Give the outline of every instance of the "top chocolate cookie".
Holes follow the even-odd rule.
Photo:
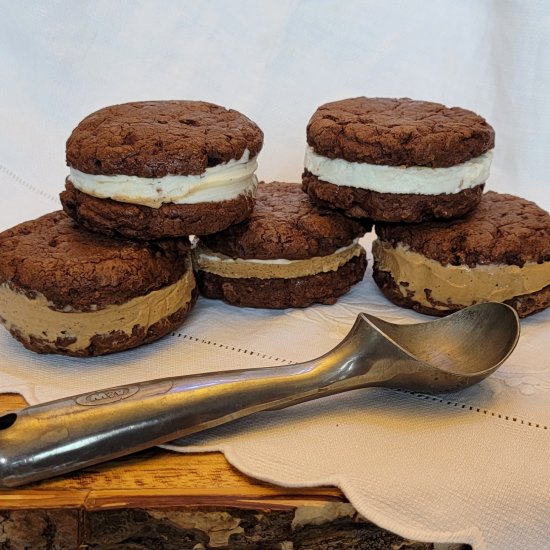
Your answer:
[[[91,114],[81,121],[73,131],[67,142],[66,159],[69,166],[82,172],[95,175],[124,175],[158,179],[167,175],[201,175],[207,168],[226,163],[233,159],[240,159],[248,149],[251,158],[257,155],[263,145],[263,133],[257,125],[241,113],[206,102],[175,100],[136,102],[105,107]]]
[[[369,220],[362,221],[350,219],[342,214],[314,205],[298,184],[278,182],[259,183],[255,207],[250,218],[221,232],[206,236],[201,236],[201,241],[210,249],[234,258],[249,259],[282,259],[297,260],[332,254],[339,248],[350,245],[354,239],[363,236],[373,225]]]
[[[339,158],[349,161],[392,166],[405,166],[448,167],[463,163],[488,151],[494,147],[494,130],[482,117],[468,110],[456,107],[450,108],[438,103],[411,100],[407,98],[398,99],[357,97],[328,103],[319,107],[310,119],[307,128],[307,141],[316,153],[332,159]]]

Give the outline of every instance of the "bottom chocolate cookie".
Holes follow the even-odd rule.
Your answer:
[[[336,185],[321,180],[306,170],[303,175],[302,189],[309,194],[311,199],[322,206],[336,208],[343,211],[346,215],[356,218],[370,218],[378,221],[389,222],[418,222],[434,219],[447,219],[460,217],[474,209],[480,202],[484,186],[483,184],[463,190],[457,193],[430,195],[414,194],[384,193],[352,187]]]
[[[208,298],[221,299],[230,304],[243,307],[272,308],[308,307],[314,303],[334,304],[338,298],[349,291],[352,286],[362,280],[367,266],[366,255],[364,251],[333,271],[323,272],[300,277],[263,279],[257,278],[234,278],[217,275],[213,273],[201,270],[197,271],[197,281],[201,293]]]

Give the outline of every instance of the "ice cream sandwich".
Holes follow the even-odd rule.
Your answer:
[[[233,305],[266,308],[306,307],[314,303],[332,304],[363,278],[367,264],[365,250],[357,241],[370,228],[369,224],[314,205],[300,188],[299,184],[274,182],[259,184],[255,207],[250,218],[219,233],[201,237],[194,250],[194,261],[200,293],[209,298],[221,299]]]
[[[255,175],[257,156],[263,145],[263,133],[257,125],[237,111],[200,101],[148,101],[109,106],[93,113],[80,122],[67,141],[66,158],[69,169],[65,191],[60,195],[64,210],[84,227],[105,234],[145,240],[216,232],[247,218],[252,210],[257,180]]]
[[[398,305],[431,315],[444,315],[476,303],[492,301],[503,302],[515,308],[521,318],[550,307],[550,215],[532,202],[512,195],[489,192],[484,194],[478,208],[464,218],[450,221],[436,221],[417,224],[376,224],[377,239],[373,244],[373,277],[385,296]]]
[[[56,353],[74,356],[93,356],[119,351],[157,340],[181,325],[194,304],[197,294],[189,253],[190,244],[187,238],[163,240],[147,243],[109,237],[82,229],[61,210],[19,225],[0,234],[0,321],[26,348],[39,353]]]
[[[418,222],[431,219],[448,219],[463,216],[478,205],[489,172],[494,144],[494,129],[480,116],[468,110],[456,107],[449,108],[437,103],[407,99],[375,98],[358,97],[325,104],[319,107],[311,118],[307,127],[307,143],[303,187],[313,200],[323,205],[339,209],[351,216],[389,222]]]

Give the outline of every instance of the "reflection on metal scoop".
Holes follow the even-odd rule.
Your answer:
[[[338,346],[319,358],[300,364],[168,378],[102,390],[21,409],[0,417],[0,486],[11,487],[51,477],[156,445],[264,410],[277,409],[325,396],[363,387],[385,387],[427,392],[455,391],[477,383],[495,371],[513,351],[519,338],[519,321],[515,310],[503,304],[487,303],[473,306],[441,319],[419,324],[399,325],[389,323],[367,314],[360,314],[348,335]]]

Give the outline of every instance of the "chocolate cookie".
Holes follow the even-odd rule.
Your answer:
[[[358,97],[325,104],[318,108],[311,118],[307,128],[307,142],[303,188],[314,201],[342,210],[349,216],[391,222],[415,222],[439,218],[449,219],[461,216],[475,208],[480,200],[484,184],[488,176],[494,144],[494,130],[483,118],[470,111],[455,107],[450,109],[438,103],[400,99]]]
[[[435,221],[418,224],[376,224],[378,240],[373,243],[374,268],[372,276],[384,294],[395,303],[430,315],[444,315],[479,302],[495,301],[507,303],[516,309],[521,318],[550,306],[550,215],[532,202],[510,195],[489,192],[484,194],[478,208],[464,218],[451,221]]]
[[[0,234],[0,319],[13,336],[29,349],[41,353],[57,353],[76,356],[98,355],[123,350],[156,340],[180,325],[193,305],[197,295],[189,255],[188,239],[174,239],[145,243],[107,237],[81,229],[64,212],[58,211],[19,225]]]
[[[194,101],[149,101],[110,106],[89,115],[73,131],[67,142],[66,157],[70,172],[61,199],[65,212],[89,229],[107,234],[142,239],[152,239],[215,232],[246,219],[252,210],[257,180],[254,174],[257,166],[256,158],[263,145],[263,134],[256,124],[240,113],[209,103]]]
[[[206,297],[222,299],[232,305],[271,308],[306,307],[316,302],[332,304],[353,285],[362,280],[366,267],[365,250],[356,241],[370,228],[370,224],[348,218],[339,213],[315,206],[301,190],[299,184],[274,182],[259,184],[255,208],[250,218],[219,233],[201,237],[194,250],[194,261],[199,289]]]

